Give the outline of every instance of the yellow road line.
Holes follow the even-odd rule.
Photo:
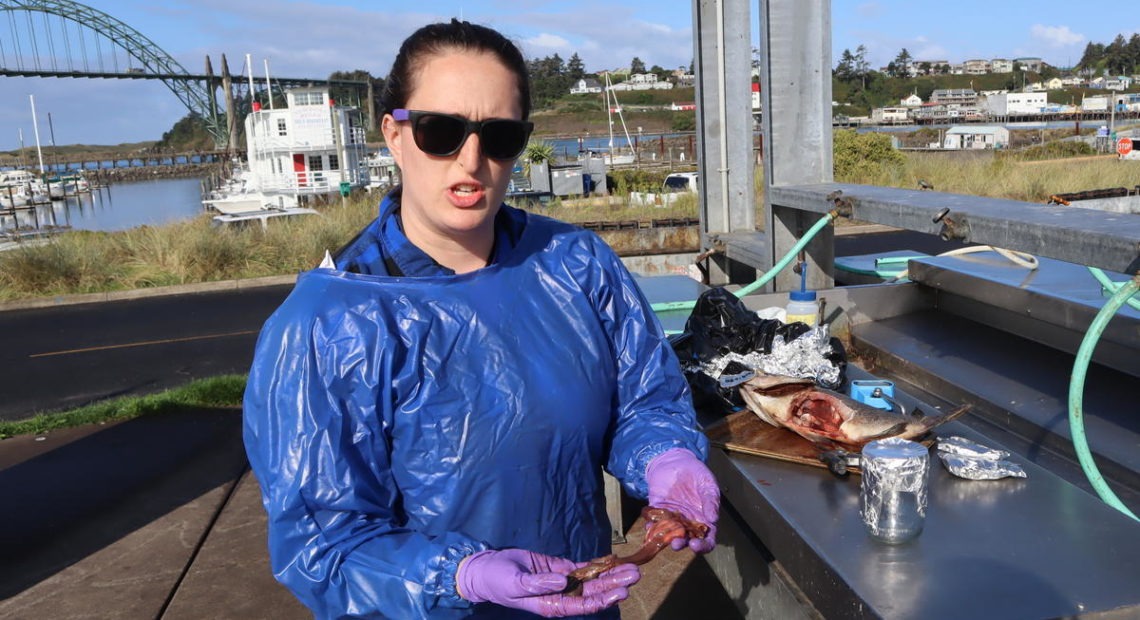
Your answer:
[[[37,358],[82,353],[107,350],[137,347],[184,342],[257,334],[259,330],[246,330],[237,332],[180,338],[146,341],[66,350],[32,354],[29,358]]]

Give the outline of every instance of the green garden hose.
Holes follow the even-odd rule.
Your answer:
[[[757,280],[734,292],[735,296],[740,298],[753,292],[766,284],[791,263],[807,244],[823,229],[837,217],[838,213],[833,211],[820,218],[786,254],[783,258]],[[651,305],[651,309],[656,313],[672,311],[692,310],[695,306],[696,300],[674,302],[661,302]]]
[[[1108,322],[1125,302],[1140,290],[1140,274],[1121,285],[1095,317],[1079,347],[1071,378],[1068,401],[1070,430],[1075,450],[1081,466],[1089,481],[1101,499],[1121,512],[1137,520],[1137,516],[1125,506],[1108,486],[1095,464],[1084,432],[1083,409],[1083,396],[1086,373],[1095,347]]]
[[[1102,286],[1107,294],[1110,296],[1126,283],[1113,281],[1101,270],[1095,267],[1086,267],[1089,271],[1098,281]],[[1128,305],[1137,310],[1140,310],[1140,300],[1130,299],[1127,300]]]

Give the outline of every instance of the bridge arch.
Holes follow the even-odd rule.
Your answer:
[[[38,13],[55,16],[74,22],[79,26],[105,38],[139,62],[144,72],[164,77],[158,77],[190,111],[200,116],[205,122],[209,132],[219,146],[227,145],[229,141],[225,113],[220,111],[213,95],[214,83],[205,84],[198,80],[176,79],[176,76],[190,76],[189,72],[177,61],[147,37],[132,27],[104,12],[80,3],[68,0],[0,0],[0,11],[9,12],[9,21],[15,12]],[[50,44],[51,34],[49,28],[46,33]],[[0,21],[0,31],[4,24]]]

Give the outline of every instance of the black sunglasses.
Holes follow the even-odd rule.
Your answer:
[[[470,134],[475,133],[479,135],[482,153],[490,158],[498,160],[513,160],[521,154],[534,127],[532,122],[507,119],[489,119],[481,121],[472,121],[460,116],[435,112],[400,109],[394,109],[391,114],[396,121],[411,121],[414,140],[418,148],[427,154],[439,157],[447,157],[455,154],[461,149]]]

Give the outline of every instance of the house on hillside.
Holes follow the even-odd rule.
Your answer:
[[[1009,144],[1009,130],[1004,127],[996,126],[952,126],[945,134],[943,148],[948,149],[996,149],[1007,148]]]
[[[912,76],[920,74],[928,75],[949,72],[950,63],[945,60],[914,60],[907,68],[913,67]]]
[[[916,93],[912,93],[911,95],[907,97],[900,100],[900,105],[909,108],[917,107],[923,105],[923,100]]]
[[[672,76],[673,80],[677,85],[682,87],[687,86],[692,86],[695,81],[695,75],[688,71],[687,67],[680,67],[672,72]]]
[[[1045,64],[1041,58],[1037,57],[1024,57],[1022,58],[1015,58],[1013,61],[1016,65],[1020,65],[1023,70],[1038,73],[1040,73]]]
[[[964,72],[968,75],[982,75],[990,72],[990,62],[983,59],[971,59],[964,62]]]
[[[1043,83],[1046,90],[1060,90],[1064,88],[1064,83],[1062,79],[1058,77],[1054,77],[1054,78],[1047,80]]]
[[[647,90],[655,90],[672,89],[674,85],[670,82],[665,80],[659,80],[657,75],[652,73],[644,73],[642,74],[631,74],[627,81],[609,86],[609,90],[620,91]]]
[[[584,78],[577,81],[574,86],[569,90],[570,94],[581,94],[602,93],[602,85],[596,78]]]
[[[996,58],[991,60],[991,72],[1000,74],[1013,72],[1013,61],[1002,58]]]
[[[1111,77],[1105,80],[1104,84],[1104,88],[1108,90],[1126,90],[1130,88],[1133,82],[1131,77],[1127,76],[1114,76],[1116,77]]]

